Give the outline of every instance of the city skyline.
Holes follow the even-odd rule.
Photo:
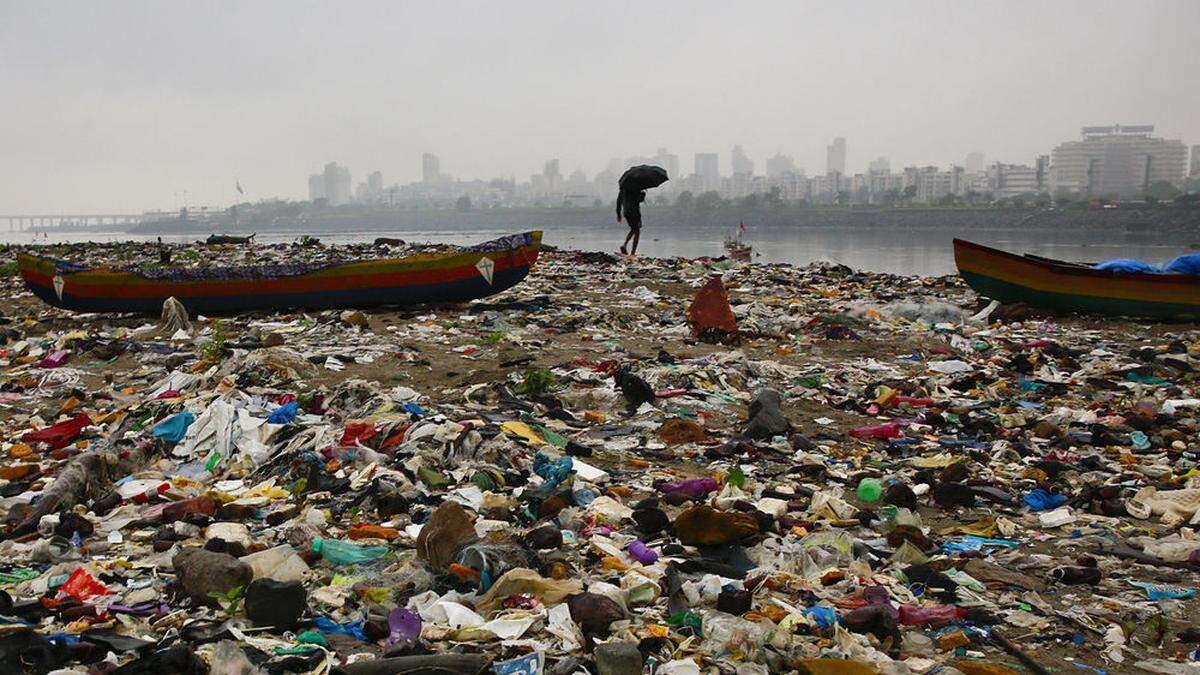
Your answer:
[[[400,184],[420,179],[422,151],[440,155],[446,172],[463,178],[537,175],[546,158],[559,158],[563,173],[601,171],[606,160],[670,148],[687,172],[696,152],[719,151],[723,172],[730,169],[728,150],[740,143],[761,174],[766,158],[787,154],[810,175],[823,172],[832,139],[847,138],[846,173],[860,171],[882,154],[896,166],[960,164],[971,150],[1009,162],[1027,162],[1086,125],[1153,122],[1164,138],[1200,139],[1200,90],[1187,86],[1199,58],[1193,43],[1200,3],[1168,0],[1130,9],[1121,2],[1008,3],[981,7],[918,1],[904,6],[866,1],[847,6],[764,1],[752,13],[718,2],[563,7],[553,3],[405,5],[365,1],[317,6],[299,12],[282,0],[228,6],[127,1],[116,5],[5,3],[0,8],[0,81],[10,101],[0,141],[7,161],[0,167],[0,211],[116,211],[236,200],[239,181],[247,198],[304,197],[304,178],[327,161],[382,173]],[[220,45],[220,49],[179,49],[198,44]]]
[[[827,147],[825,173],[809,174],[788,155],[777,153],[767,158],[763,172],[740,144],[729,150],[728,171],[723,171],[719,153],[694,153],[691,173],[681,170],[680,156],[661,146],[652,155],[609,159],[606,168],[591,175],[579,169],[564,174],[559,159],[546,160],[540,173],[531,174],[525,182],[512,177],[461,180],[443,171],[440,156],[427,152],[421,154],[422,180],[385,187],[378,169],[351,191],[349,171],[333,162],[308,178],[308,200],[338,207],[350,203],[402,206],[447,207],[451,205],[512,206],[584,206],[610,199],[625,166],[650,163],[665,167],[674,178],[654,191],[655,203],[678,198],[684,191],[696,195],[714,191],[723,199],[740,199],[757,195],[783,201],[844,204],[951,203],[959,201],[975,204],[1006,200],[1034,200],[1109,197],[1127,199],[1149,195],[1157,200],[1197,179],[1195,154],[1189,171],[1188,146],[1181,141],[1156,137],[1154,125],[1082,126],[1079,139],[1065,139],[1046,152],[1020,163],[995,159],[986,162],[982,151],[967,152],[963,161],[943,166],[916,164],[893,168],[890,158],[882,155],[870,160],[865,171],[850,171],[845,162],[848,140],[839,135]]]

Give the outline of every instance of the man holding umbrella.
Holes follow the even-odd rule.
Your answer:
[[[617,222],[622,222],[623,217],[630,230],[620,249],[621,254],[635,255],[640,238],[641,218],[640,205],[645,199],[647,189],[657,187],[668,180],[667,172],[659,166],[641,165],[629,168],[619,179],[619,192],[616,205]],[[632,246],[627,252],[627,247],[632,239]]]

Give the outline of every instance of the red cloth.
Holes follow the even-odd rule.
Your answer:
[[[361,423],[352,423],[346,425],[343,436],[339,442],[340,446],[353,446],[359,443],[365,442],[376,435],[377,430],[373,424]]]
[[[29,444],[41,442],[48,444],[51,450],[55,450],[65,447],[78,437],[83,429],[93,423],[86,414],[80,413],[70,419],[40,430],[28,432],[21,437],[22,441]]]

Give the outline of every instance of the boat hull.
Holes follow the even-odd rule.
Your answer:
[[[456,252],[334,264],[290,275],[271,275],[270,270],[247,273],[247,268],[231,268],[208,278],[186,273],[172,279],[169,271],[157,271],[150,277],[146,272],[101,268],[83,269],[62,261],[23,253],[18,255],[18,268],[29,289],[42,300],[53,306],[80,312],[114,312],[159,313],[166,298],[176,297],[191,314],[225,314],[251,310],[282,310],[391,306],[466,301],[486,297],[512,288],[527,276],[540,253],[541,231],[534,231]],[[491,279],[486,273],[491,266]]]
[[[1200,278],[1173,274],[1123,274],[1042,258],[1020,256],[955,238],[953,243],[955,259],[960,275],[972,289],[980,294],[1004,303],[1020,303],[1051,310],[1113,316],[1127,316],[1177,321],[1192,321],[1200,319]]]

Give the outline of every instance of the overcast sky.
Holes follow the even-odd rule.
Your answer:
[[[1160,135],[1200,144],[1200,1],[870,2],[562,2],[300,2],[294,1],[0,2],[0,213],[134,212],[189,203],[225,206],[237,199],[234,180],[240,180],[250,198],[306,198],[307,176],[332,159],[350,167],[356,184],[371,170],[382,169],[386,184],[417,180],[424,150],[441,155],[443,171],[460,178],[529,177],[547,158],[560,157],[563,172],[601,170],[610,159],[670,148],[690,173],[694,152],[718,151],[726,174],[731,146],[742,143],[762,173],[766,156],[791,153],[809,174],[824,173],[825,147],[834,135],[848,138],[848,171],[863,171],[871,158],[886,154],[893,165],[962,163],[967,151],[983,151],[988,159],[1025,164],[1063,140],[1077,139],[1081,125],[1155,124]]]

